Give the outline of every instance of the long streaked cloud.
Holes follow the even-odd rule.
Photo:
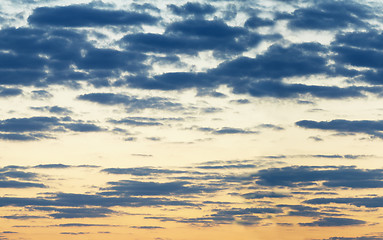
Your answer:
[[[341,133],[351,133],[353,134],[358,133],[362,133],[367,134],[373,137],[383,138],[381,131],[383,131],[383,121],[379,120],[355,120],[335,119],[337,120],[325,121],[320,121],[304,120],[296,122],[296,125],[307,129],[311,129],[326,130],[333,131]]]
[[[29,16],[28,21],[31,24],[41,26],[68,27],[98,27],[108,25],[127,25],[125,26],[147,24],[152,25],[158,22],[158,18],[148,14],[116,10],[99,9],[84,5],[69,5],[71,6],[53,7],[43,7],[34,9],[33,13]],[[72,16],[70,19],[67,18],[68,14]]]

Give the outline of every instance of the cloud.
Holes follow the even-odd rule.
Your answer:
[[[58,169],[63,169],[72,167],[70,165],[58,164],[40,164],[33,167],[36,168],[51,169],[57,168]]]
[[[57,106],[45,106],[43,107],[30,107],[30,109],[38,111],[47,112],[60,115],[68,115],[74,112],[72,112],[72,111],[67,108],[65,108]]]
[[[315,208],[303,205],[292,205],[280,204],[276,206],[279,207],[284,208],[288,208],[293,211],[289,211],[287,215],[287,216],[304,217],[315,217],[315,218],[320,217],[327,216],[325,217],[331,216],[335,216],[340,215],[342,214],[329,213],[325,212],[322,210],[318,208]]]
[[[79,81],[86,81],[96,86],[106,86],[110,85],[109,80],[110,77],[118,78],[122,71],[128,71],[135,74],[144,72],[150,67],[142,63],[146,59],[146,55],[133,51],[123,51],[107,48],[95,48],[87,39],[86,34],[66,29],[55,30],[48,28],[44,29],[30,28],[5,28],[0,31],[0,49],[4,51],[0,55],[0,59],[7,63],[0,67],[0,72],[2,76],[0,80],[0,84],[12,85],[37,86],[41,87],[52,84],[60,84],[80,88]]]
[[[233,160],[231,161],[213,161],[203,162],[197,165],[195,168],[202,169],[254,169],[264,165],[259,162],[248,160],[236,161],[238,160]]]
[[[55,212],[54,213],[50,213],[49,216],[55,218],[53,219],[74,218],[102,218],[107,217],[116,212],[107,208],[91,208],[87,207],[79,208],[78,207],[74,208],[69,208],[47,207],[35,207],[32,209],[36,210],[41,211]]]
[[[113,227],[120,226],[118,225],[100,224],[94,224],[78,223],[65,223],[67,224],[51,225],[51,227],[111,227],[111,226]]]
[[[132,226],[129,228],[142,229],[146,230],[159,229],[164,229],[164,227],[156,226]]]
[[[179,103],[172,102],[171,99],[166,98],[156,97],[138,98],[134,96],[130,96],[121,94],[107,93],[93,93],[89,94],[86,94],[78,96],[77,99],[87,101],[93,102],[104,105],[122,105],[126,107],[127,111],[132,112],[141,110],[146,109],[161,109],[173,111],[177,111],[182,109],[182,105]]]
[[[6,98],[7,97],[11,97],[21,95],[23,93],[22,89],[16,88],[5,88],[0,86],[0,97]]]
[[[226,210],[214,209],[215,213],[207,216],[201,217],[194,217],[189,218],[185,217],[174,218],[170,217],[145,217],[145,219],[155,219],[159,220],[163,222],[169,222],[188,223],[193,225],[200,224],[203,226],[208,227],[221,224],[232,224],[235,222],[241,225],[254,225],[259,223],[263,219],[253,214],[275,214],[282,213],[281,209],[274,208],[233,208],[231,209],[224,209]]]
[[[367,208],[372,208],[383,207],[383,202],[382,204],[383,197],[356,197],[354,198],[316,198],[304,201],[305,203],[318,205],[316,204],[328,204],[332,203],[343,204],[348,204],[353,205],[359,207],[363,206]]]
[[[53,97],[54,96],[47,91],[45,90],[34,90],[36,91],[32,91],[32,97],[33,99],[37,99],[41,100],[48,99]]]
[[[2,120],[0,120],[0,139],[6,140],[21,141],[33,141],[40,140],[46,138],[54,138],[49,135],[55,132],[67,132],[68,130],[76,132],[87,132],[104,131],[105,129],[90,123],[84,123],[74,120],[69,117],[58,118],[56,117],[31,117],[29,118],[13,118]]]
[[[179,195],[197,194],[207,192],[214,192],[220,189],[217,187],[212,187],[193,184],[189,182],[184,181],[166,182],[163,183],[159,182],[147,182],[128,180],[121,180],[117,182],[108,182],[109,187],[102,189],[104,190],[103,195],[108,195],[131,196],[156,196]]]
[[[255,29],[261,27],[273,26],[275,23],[276,22],[270,19],[266,19],[260,18],[256,16],[253,16],[248,19],[247,19],[245,23],[245,27]]]
[[[88,232],[62,232],[59,234],[68,235],[78,235],[91,234]]]
[[[210,97],[220,98],[224,98],[228,97],[224,94],[211,89],[207,89],[201,88],[196,90],[198,91],[196,95],[198,97],[205,97],[209,96]]]
[[[51,130],[56,126],[59,124],[59,119],[54,117],[33,117],[29,118],[14,118],[3,120],[0,121],[0,131],[5,132],[36,132]]]
[[[24,182],[9,180],[0,180],[0,188],[45,188],[47,187],[43,184],[38,183]]]
[[[165,73],[148,77],[141,75],[126,78],[125,82],[120,80],[119,84],[127,84],[131,87],[145,89],[176,90],[191,88],[215,88],[221,85],[230,86],[235,94],[248,94],[255,97],[296,98],[302,95],[310,95],[320,98],[335,99],[365,97],[364,92],[381,93],[381,88],[348,86],[348,87],[309,85],[301,83],[290,84],[280,81],[284,78],[306,76],[321,74],[333,76],[337,74],[329,65],[325,56],[328,54],[329,49],[325,46],[318,43],[302,43],[300,44],[293,44],[287,47],[283,47],[276,44],[272,45],[265,53],[259,55],[255,58],[245,57],[239,57],[233,60],[224,61],[215,68],[209,69],[205,72],[177,72]],[[186,30],[182,29],[187,34],[194,34],[194,28],[189,29],[185,27]],[[169,46],[174,46],[174,44],[169,43]],[[195,30],[197,32],[202,30]]]
[[[327,239],[322,239],[325,240],[382,240],[383,238],[383,237],[379,236],[364,236],[362,237],[331,237]]]
[[[43,216],[39,216],[25,215],[9,215],[7,216],[1,216],[1,218],[9,219],[18,220],[25,220],[34,219],[38,219],[47,218]]]
[[[133,126],[157,126],[164,125],[160,122],[158,122],[154,120],[150,120],[143,118],[145,119],[138,118],[138,119],[133,117],[131,118],[127,118],[119,120],[109,120],[108,122],[115,124],[121,124]]]
[[[224,127],[219,129],[207,128],[200,127],[196,129],[203,132],[209,132],[213,134],[219,135],[234,134],[256,134],[259,132],[246,129],[236,128],[228,127]]]
[[[293,167],[272,168],[261,170],[253,176],[258,178],[257,184],[265,186],[286,186],[295,187],[307,185],[317,185],[317,181],[323,181],[323,186],[334,187],[365,188],[379,188],[383,187],[383,182],[381,181],[383,173],[382,169],[370,169],[372,170],[357,169],[353,167],[320,167],[298,166]]]
[[[162,174],[172,174],[187,173],[187,171],[182,171],[166,169],[161,169],[146,167],[140,167],[138,168],[108,168],[101,170],[101,172],[105,172],[109,174],[126,174],[136,176],[146,176]]]
[[[324,130],[335,131],[339,133],[362,133],[367,134],[373,137],[383,138],[381,131],[383,131],[383,121],[377,120],[376,121],[372,120],[353,120],[335,119],[337,120],[325,121],[319,121],[305,120],[299,121],[295,123],[297,126],[302,127],[308,129],[315,129]]]
[[[84,123],[70,123],[72,124],[67,124],[63,125],[66,126],[64,127],[75,132],[98,132],[106,130],[94,124]]]
[[[111,25],[118,26],[130,26],[146,24],[151,25],[157,24],[158,18],[152,16],[144,13],[130,12],[119,10],[112,10],[98,9],[83,5],[68,5],[70,6],[56,7],[42,7],[34,9],[32,15],[29,16],[28,21],[31,24],[41,26],[68,27],[99,27]],[[67,18],[67,16],[71,16],[71,18]]]
[[[38,179],[39,175],[35,173],[16,170],[14,170],[18,168],[5,167],[0,169],[0,188],[13,188],[17,189],[32,188],[47,188],[47,186],[41,183],[31,182],[28,181],[35,181]]]
[[[205,15],[209,15],[214,13],[218,10],[215,7],[209,4],[202,4],[198,2],[188,2],[182,6],[178,6],[174,4],[171,4],[167,6],[172,12],[173,14],[181,16],[186,17],[191,15],[197,17],[202,17]]]
[[[344,226],[363,225],[367,222],[360,220],[348,218],[323,218],[310,223],[299,223],[300,226],[309,226],[328,227],[335,227]]]
[[[382,85],[382,80],[383,64],[381,60],[382,54],[379,50],[381,45],[382,32],[370,28],[368,31],[358,31],[340,34],[336,35],[336,39],[331,44],[335,54],[334,59],[338,65],[347,70],[349,75],[358,81],[363,81],[373,85]],[[350,70],[349,66],[360,67],[368,68],[367,69],[355,70]]]
[[[274,192],[260,191],[256,191],[258,192],[253,192],[240,195],[246,199],[255,199],[272,198],[287,198],[292,197],[292,195],[279,193]]]
[[[182,54],[196,55],[201,51],[213,50],[216,57],[228,56],[244,52],[247,48],[256,46],[262,40],[262,36],[258,34],[249,32],[245,29],[240,27],[234,27],[227,25],[224,21],[220,20],[188,19],[186,20],[172,23],[167,26],[163,34],[151,33],[143,33],[129,34],[123,37],[120,42],[121,46],[125,49],[151,53]]]
[[[291,14],[284,14],[278,17],[281,19],[289,19],[288,26],[294,30],[335,30],[350,27],[354,28],[367,26],[367,23],[362,20],[368,20],[374,17],[372,9],[367,6],[354,1],[339,1],[335,2],[329,1],[317,2],[319,3],[313,2],[314,5],[304,8],[300,8],[296,10]]]
[[[4,177],[11,178],[16,178],[26,180],[32,180],[37,178],[38,174],[30,172],[16,171],[9,170],[9,168],[3,168],[5,169],[0,169],[0,178]],[[4,172],[2,171],[5,170]]]

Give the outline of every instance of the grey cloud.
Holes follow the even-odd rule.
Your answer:
[[[146,167],[142,167],[138,168],[107,168],[100,171],[105,172],[109,174],[126,174],[136,176],[146,176],[162,174],[172,174],[187,173],[187,171],[181,171],[166,169],[162,169]]]
[[[272,198],[289,198],[293,196],[289,194],[278,193],[274,192],[262,191],[258,191],[256,192],[255,192],[243,194],[241,196],[247,199],[255,199]]]
[[[309,226],[328,227],[349,226],[358,225],[363,225],[367,222],[360,220],[348,218],[323,218],[321,219],[320,219],[310,223],[299,223],[299,225],[304,226]]]

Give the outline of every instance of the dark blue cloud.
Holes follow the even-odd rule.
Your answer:
[[[323,1],[319,2],[316,2],[311,6],[304,8],[300,8],[296,10],[291,14],[283,14],[278,17],[281,19],[288,19],[289,21],[288,25],[291,29],[314,30],[335,30],[350,27],[356,28],[357,27],[363,27],[369,24],[363,20],[368,20],[374,17],[373,10],[366,5],[362,5],[355,1]]]
[[[346,69],[349,65],[357,67],[361,67],[370,68],[367,70],[347,70],[345,74],[348,74],[356,80],[366,82],[375,85],[382,85],[383,62],[380,60],[383,56],[380,50],[382,45],[381,46],[382,33],[372,29],[365,32],[354,32],[339,34],[336,37],[335,41],[332,42],[332,49],[335,54],[334,59],[338,65]]]
[[[265,19],[257,17],[258,16],[252,16],[254,17],[250,17],[245,23],[245,27],[254,29],[259,27],[272,26],[275,24],[275,21],[269,19]]]
[[[207,192],[213,192],[219,190],[215,188],[210,188],[207,186],[194,185],[189,182],[182,181],[161,183],[157,182],[145,182],[129,180],[122,180],[117,182],[109,182],[110,187],[105,188],[103,194],[106,195],[136,196],[154,196],[159,195],[163,196],[170,195],[176,195],[193,194]]]
[[[355,66],[362,67],[379,68],[383,68],[383,60],[382,62],[383,53],[379,51],[377,51],[373,49],[365,49],[357,48],[346,46],[336,46],[338,47],[333,47],[333,51],[334,51],[338,54],[335,58],[339,64],[340,63],[349,64]]]
[[[164,229],[164,227],[156,226],[132,226],[129,228],[142,229],[148,230],[153,229]]]
[[[299,223],[300,226],[309,226],[328,227],[335,227],[344,226],[363,225],[367,222],[360,220],[348,218],[323,218],[310,223]]]
[[[204,132],[209,132],[213,134],[219,135],[234,134],[256,134],[259,132],[251,130],[247,129],[235,128],[229,127],[225,127],[218,129],[202,127],[197,128],[197,130]]]
[[[38,111],[47,112],[55,114],[63,115],[67,115],[72,113],[72,111],[67,108],[56,106],[46,106],[42,107],[30,107],[30,109]]]
[[[258,167],[258,165],[257,164],[247,163],[230,163],[218,162],[216,163],[210,163],[212,164],[206,163],[202,164],[196,167],[196,168],[201,169],[207,169],[205,170],[212,169],[252,169]]]
[[[248,84],[247,86],[235,85],[234,92],[237,93],[247,93],[255,97],[264,97],[287,98],[297,98],[303,95],[309,95],[320,98],[331,99],[356,98],[365,97],[364,91],[374,91],[376,90],[362,87],[343,87],[345,88],[334,86],[322,86],[299,84],[285,84],[278,81],[262,81]]]
[[[247,34],[247,31],[245,29],[238,27],[234,27],[228,26],[225,22],[217,20],[212,21],[204,20],[187,20],[179,22],[175,22],[171,24],[166,28],[166,32],[170,33],[181,34],[185,36],[200,37],[207,37],[218,40],[221,39],[232,39],[241,35]]]
[[[54,212],[49,214],[49,216],[55,218],[53,219],[74,218],[100,218],[107,217],[116,212],[107,208],[91,208],[87,207],[79,208],[69,208],[47,207],[34,207],[33,210],[43,211]]]
[[[44,135],[38,134],[18,134],[14,133],[6,134],[0,133],[0,138],[1,140],[14,141],[34,141],[39,140],[45,138],[51,138],[49,137]]]
[[[238,216],[252,214],[276,214],[284,212],[279,208],[260,208],[254,207],[256,208],[234,208],[226,210],[217,210],[217,212],[211,216]]]
[[[40,100],[48,99],[53,97],[54,96],[47,91],[45,90],[34,90],[36,91],[32,91],[32,98],[35,99],[42,99]]]
[[[157,53],[175,54],[176,53],[196,55],[199,51],[213,50],[216,56],[222,56],[241,53],[250,47],[254,47],[262,40],[262,36],[258,34],[249,32],[245,29],[240,27],[231,27],[221,20],[206,20],[198,19],[190,20],[191,19],[178,22],[174,22],[167,26],[164,34],[145,33],[129,34],[122,38],[120,42],[125,49],[137,51]]]
[[[60,193],[54,194],[45,198],[33,198],[11,197],[0,197],[0,206],[2,207],[6,206],[25,207],[71,207],[75,208],[82,207],[94,207],[107,208],[116,206],[129,207],[137,207],[150,206],[154,207],[167,206],[198,206],[190,201],[169,199],[161,197],[133,197],[124,195],[123,190],[120,196],[115,197],[107,196],[103,196],[105,192],[101,192],[96,194],[82,194]],[[113,193],[117,194],[120,193],[116,191]],[[154,193],[157,190],[153,189]],[[135,190],[139,192],[139,189]]]
[[[150,10],[156,12],[160,12],[160,9],[155,6],[155,5],[148,3],[139,4],[137,3],[133,3],[132,2],[131,7],[134,9],[138,11],[143,11]]]
[[[208,89],[201,88],[196,90],[198,90],[198,91],[196,95],[198,97],[205,97],[209,96],[210,97],[221,98],[225,98],[228,96],[220,92],[214,91],[216,90]]]
[[[341,133],[364,133],[370,135],[374,137],[383,138],[382,130],[383,132],[383,121],[377,120],[378,121],[368,120],[355,120],[353,121],[341,119],[335,119],[337,120],[325,121],[320,121],[304,120],[296,122],[296,125],[308,129],[313,129],[326,130],[335,131]]]
[[[134,96],[130,96],[121,94],[107,93],[89,93],[91,94],[86,94],[78,96],[77,99],[82,100],[93,102],[104,105],[122,105],[126,107],[127,111],[131,112],[134,111],[139,111],[145,109],[155,109],[172,110],[176,111],[182,109],[182,105],[178,103],[173,102],[169,99],[165,98],[157,97],[139,98]]]
[[[83,5],[69,5],[71,6],[55,7],[43,7],[34,9],[33,13],[28,17],[28,22],[35,25],[44,26],[67,27],[97,27],[111,25],[124,26],[148,24],[152,25],[156,24],[159,19],[148,14],[142,13],[122,11],[120,10],[110,10],[98,9]]]
[[[324,240],[382,240],[383,238],[383,237],[379,236],[365,236],[363,237],[331,237],[327,239],[321,239]]]
[[[181,16],[186,17],[191,15],[197,17],[202,17],[205,15],[209,15],[214,13],[218,10],[215,7],[209,4],[202,4],[198,2],[187,2],[187,3],[181,6],[176,6],[178,5],[171,4],[167,6],[172,12],[173,14]]]
[[[106,130],[94,124],[86,123],[72,123],[70,124],[64,124],[65,128],[72,130],[70,131],[79,132],[98,132]]]
[[[7,216],[1,216],[1,218],[10,219],[21,220],[38,219],[47,218],[43,216],[24,215],[9,215]]]
[[[32,117],[30,118],[14,118],[3,120],[0,121],[0,131],[5,132],[30,132],[43,131],[52,130],[53,128],[59,124],[59,119],[54,117]]]
[[[145,119],[135,118],[124,118],[126,119],[116,120],[109,120],[110,123],[117,124],[122,124],[132,126],[158,126],[163,125],[162,123],[155,120],[150,120],[143,118]]]
[[[68,117],[61,118],[51,117],[32,117],[28,118],[15,118],[0,120],[0,139],[6,140],[21,141],[33,141],[42,139],[47,138],[54,138],[50,135],[55,132],[67,132],[68,130],[76,132],[88,132],[101,131],[106,130],[100,127],[90,123],[83,123],[80,121],[76,121]]]
[[[120,51],[111,49],[100,49],[92,48],[85,52],[85,56],[79,59],[76,64],[79,68],[86,70],[92,69],[101,70],[105,70],[120,69],[122,70],[136,73],[147,69],[146,65],[141,64],[137,64],[146,59],[145,55],[135,52]]]
[[[53,225],[51,226],[58,227],[111,227],[109,226],[115,227],[120,225],[116,225],[100,224],[94,224],[78,223],[64,223],[66,224]]]
[[[9,168],[4,168],[0,170],[0,178],[4,177],[11,178],[16,178],[26,180],[33,180],[38,176],[36,173],[28,172],[13,170],[9,170]],[[4,172],[2,171],[5,170]]]
[[[212,70],[213,73],[221,77],[226,76],[230,77],[243,78],[245,77],[267,79],[278,79],[288,77],[309,75],[329,72],[327,66],[326,68],[327,59],[320,55],[326,54],[327,50],[326,47],[318,43],[303,43],[301,44],[293,44],[288,47],[284,47],[277,45],[272,45],[265,53],[254,58],[240,57],[234,60],[222,63],[216,69]]]
[[[316,198],[304,201],[305,203],[318,205],[321,204],[328,204],[332,203],[341,204],[348,204],[353,205],[358,207],[362,207],[363,206],[367,208],[372,208],[383,207],[383,197],[357,197],[353,198],[352,197],[348,198]]]
[[[379,188],[383,187],[383,183],[381,180],[383,176],[383,171],[379,169],[368,170],[358,169],[351,167],[317,167],[297,166],[295,167],[273,168],[261,170],[253,176],[259,177],[258,178],[257,184],[267,186],[288,186],[293,187],[309,185],[316,185],[318,181],[324,181],[323,186],[334,187],[365,188]]]
[[[46,186],[45,185],[40,183],[24,182],[17,181],[11,180],[0,180],[0,188],[46,188]]]
[[[34,168],[38,168],[51,169],[55,168],[60,169],[68,168],[72,167],[70,165],[58,164],[40,164],[35,166],[34,167]]]
[[[0,86],[0,97],[9,97],[21,95],[23,93],[22,89],[16,88],[5,88]]]
[[[289,211],[287,215],[287,216],[291,216],[308,217],[319,217],[324,215],[328,215],[329,214],[322,213],[319,208],[315,208],[303,205],[294,205],[280,204],[276,207],[287,208],[293,211]]]
[[[274,192],[262,191],[259,191],[255,192],[243,194],[241,196],[247,199],[255,199],[272,198],[287,198],[292,197],[291,195],[287,194],[278,193]]]
[[[366,32],[364,31],[341,33],[337,35],[335,41],[331,44],[336,45],[345,45],[351,47],[361,48],[368,49],[374,49],[379,50],[383,48],[383,35],[382,33],[372,29],[368,29],[370,30]]]
[[[78,81],[86,81],[97,86],[107,86],[110,84],[107,78],[114,77],[118,78],[122,71],[128,71],[135,74],[144,72],[150,67],[142,63],[146,58],[145,54],[129,51],[120,51],[113,49],[104,49],[96,48],[88,41],[85,33],[62,29],[58,30],[22,28],[8,28],[0,30],[0,49],[13,54],[5,53],[0,54],[0,59],[8,63],[1,65],[0,70],[1,75],[0,84],[15,85],[26,85],[45,86],[49,84],[61,84],[78,87]]]
[[[127,77],[126,82],[130,87],[148,89],[175,90],[190,88],[215,88],[221,85],[226,85],[233,88],[233,92],[239,94],[249,94],[258,97],[295,98],[303,95],[310,94],[316,97],[334,99],[354,97],[364,97],[364,92],[381,93],[381,88],[357,87],[317,86],[313,85],[297,84],[289,84],[280,82],[283,78],[305,76],[319,74],[327,74],[332,75],[336,73],[328,67],[327,59],[323,55],[328,54],[328,49],[324,46],[317,43],[304,43],[302,44],[294,44],[288,47],[284,47],[277,45],[273,45],[265,53],[254,58],[244,57],[240,57],[236,59],[223,62],[216,68],[207,70],[206,72],[178,72],[166,73],[150,77],[143,76]]]

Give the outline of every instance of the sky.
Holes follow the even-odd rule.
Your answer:
[[[221,0],[201,1],[147,0],[2,0],[0,4],[0,240],[102,239],[177,240],[275,240],[383,240],[383,234],[383,36],[383,3],[378,0],[349,1],[311,0]]]

